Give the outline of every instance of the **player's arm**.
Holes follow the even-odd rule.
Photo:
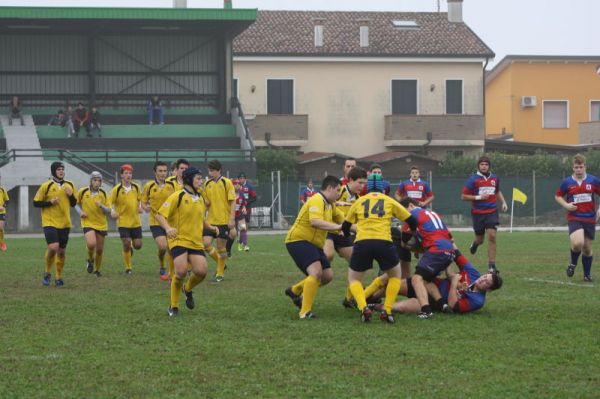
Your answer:
[[[413,217],[409,211],[400,204],[395,201],[389,201],[393,203],[392,214],[395,217],[407,223],[413,233],[417,231],[418,224],[417,220]]]
[[[70,207],[75,207],[77,204],[77,200],[75,194],[75,190],[74,186],[68,183],[65,183],[64,190],[64,191],[67,196],[69,201]]]
[[[119,187],[117,184],[111,191],[109,202],[110,214],[111,218],[116,219],[118,219],[119,215],[117,211],[116,210],[117,205],[116,202],[116,194]]]
[[[458,289],[457,291],[458,284],[460,280],[460,274],[455,274],[450,280],[450,285],[448,291],[448,300],[447,302],[450,308],[456,311],[458,311]]]
[[[171,213],[175,211],[173,208],[176,206],[176,199],[170,198],[174,196],[172,194],[162,206],[159,210],[155,216],[156,220],[165,231],[168,238],[175,238],[177,235],[177,229],[170,226],[167,219]]]
[[[150,192],[149,194],[151,182],[150,182],[145,185],[141,197],[141,206],[144,211],[148,213],[151,211],[150,198]]]
[[[563,188],[562,184],[561,186],[557,191],[555,197],[556,202],[562,207],[568,211],[574,211],[578,208],[577,207],[576,205],[572,203],[568,203],[564,198],[566,192],[566,188],[563,189]]]
[[[475,201],[486,200],[489,196],[488,194],[476,195],[474,194],[475,190],[475,186],[473,180],[469,179],[463,188],[461,195],[461,200],[466,201]]]
[[[402,186],[400,185],[397,189],[394,194],[394,198],[398,201],[400,201],[404,198],[403,197],[401,189]]]
[[[47,184],[43,184],[38,190],[33,200],[33,206],[37,208],[44,208],[52,206],[58,203],[59,199],[55,197],[49,200],[46,200],[44,192],[46,191]]]
[[[215,232],[217,236],[218,234],[219,236],[219,230],[217,226],[214,226],[206,221],[205,219],[203,225],[204,229],[207,229]]]
[[[426,198],[422,201],[420,205],[421,207],[425,207],[431,203],[434,199],[434,195],[428,185],[426,185],[425,188],[425,194]]]
[[[309,199],[308,207],[309,205],[309,222],[312,227],[318,229],[329,231],[335,231],[341,229],[341,225],[325,220],[324,217],[325,203],[319,203],[320,199],[314,196]]]
[[[503,212],[506,212],[508,209],[508,207],[504,197],[501,191],[498,188],[497,196],[501,203],[501,208]]]

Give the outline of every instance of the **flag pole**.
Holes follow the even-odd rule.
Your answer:
[[[513,231],[513,225],[514,207],[514,196],[511,202],[511,209],[510,226],[510,233],[514,232]]]

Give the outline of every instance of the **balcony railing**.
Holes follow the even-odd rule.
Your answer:
[[[268,115],[256,115],[254,118],[246,117],[254,144],[258,147],[270,146],[283,147],[300,147],[308,144],[308,115],[281,115],[270,114]]]

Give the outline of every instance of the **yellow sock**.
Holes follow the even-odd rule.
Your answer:
[[[96,253],[96,255],[94,265],[94,271],[100,271],[100,270],[102,263],[103,254],[100,254]]]
[[[384,304],[384,308],[387,313],[390,314],[392,313],[392,308],[401,286],[401,280],[396,277],[390,277],[387,284],[385,297]]]
[[[348,302],[349,301],[353,299],[353,295],[348,285],[346,292],[346,296],[345,298]]]
[[[183,280],[176,276],[172,279],[171,284],[171,302],[170,304],[171,308],[178,308],[181,291],[181,289],[183,285]]]
[[[309,275],[304,281],[304,286],[302,304],[300,312],[300,315],[303,315],[312,310],[312,306],[318,290],[319,285],[319,281],[314,277]]]
[[[216,250],[212,245],[209,245],[205,247],[206,251],[211,257],[215,262],[218,262],[218,254]]]
[[[57,280],[62,278],[62,275],[64,267],[65,261],[65,259],[64,255],[63,257],[56,256],[56,278]]]
[[[304,278],[291,287],[292,292],[297,295],[302,295],[304,288],[304,284],[306,280],[306,278]]]
[[[93,260],[94,258],[94,249],[92,249],[88,248],[87,250],[88,256],[87,260]]]
[[[123,250],[122,255],[126,269],[131,269],[132,267],[132,251],[124,251]]]
[[[4,242],[4,230],[0,229],[0,244]]]
[[[172,280],[174,276],[174,262],[170,252],[167,252],[165,256],[166,256],[167,260],[168,268],[168,272],[171,279]]]
[[[222,248],[224,249],[218,249],[218,256],[216,276],[224,276],[225,264],[227,256],[226,251],[226,249]]]
[[[187,281],[185,285],[185,290],[188,292],[192,291],[194,287],[201,283],[204,279],[204,277],[200,277],[193,273],[192,273]]]
[[[159,259],[160,268],[164,268],[164,258],[166,255],[164,252],[161,257],[161,251],[159,250],[157,255]]]
[[[352,294],[356,301],[359,310],[362,310],[367,306],[365,294],[362,283],[358,281],[353,281],[349,286],[350,291],[351,290]]]
[[[365,297],[367,298],[371,296],[384,287],[384,285],[383,281],[380,277],[376,277],[371,283],[364,291]]]
[[[54,265],[55,256],[50,256],[48,255],[48,251],[46,251],[44,259],[45,261],[45,271],[46,273],[50,273],[52,269],[53,263]]]

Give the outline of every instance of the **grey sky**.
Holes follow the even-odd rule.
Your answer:
[[[600,0],[464,0],[464,19],[474,32],[479,35],[496,54],[496,63],[507,54],[562,55],[593,55],[600,56],[600,44],[597,38],[597,22],[600,15]],[[338,0],[334,1],[312,0],[232,0],[234,8],[285,9],[294,10],[341,10],[386,11],[437,11],[437,0],[379,0],[368,2],[364,0]],[[172,0],[67,0],[7,0],[0,0],[0,6],[66,6],[79,7],[83,6],[100,7],[172,7]],[[188,7],[201,8],[222,8],[223,0],[188,0]],[[440,0],[442,11],[447,9],[446,0]]]

